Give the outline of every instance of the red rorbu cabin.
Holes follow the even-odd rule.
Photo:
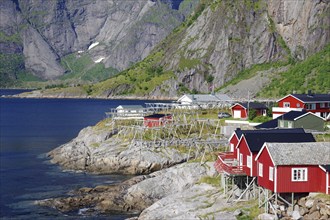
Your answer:
[[[330,169],[330,142],[298,143],[270,143],[266,142],[255,159],[258,167],[258,184],[264,188],[268,189],[276,193],[296,193],[319,192],[329,194],[329,189],[330,185],[329,183],[330,177],[329,173]]]
[[[305,110],[309,112],[315,113],[316,115],[328,120],[330,119],[330,94],[314,94],[310,91],[309,90],[308,94],[290,94],[277,101],[278,105],[278,107],[273,107],[272,109],[273,115],[273,119],[278,117],[287,112],[292,111],[300,111],[304,109]]]
[[[227,172],[229,175],[232,172],[237,174],[238,170],[244,171],[243,170],[242,166],[239,166],[239,160],[237,152],[237,146],[241,139],[242,135],[252,133],[256,134],[269,133],[305,133],[304,129],[300,128],[294,129],[279,129],[257,130],[242,130],[238,128],[233,132],[233,133],[229,139],[229,142],[230,150],[227,152],[220,153],[217,160],[215,164],[215,167],[219,173]]]
[[[154,115],[145,116],[144,119],[144,126],[149,127],[158,127],[163,126],[167,123],[171,122],[172,120],[172,115],[168,114],[152,114]]]
[[[306,142],[315,142],[314,136],[310,133],[248,133],[243,135],[239,142],[237,146],[237,159],[239,164],[242,168],[245,174],[252,177],[257,177],[257,164],[255,160],[256,157],[265,142],[291,143]]]
[[[242,118],[240,119],[248,118],[249,111],[253,109],[256,111],[258,117],[259,115],[266,116],[267,114],[267,110],[268,108],[263,104],[255,102],[251,102],[249,103],[238,103],[234,104],[231,108],[233,118]]]

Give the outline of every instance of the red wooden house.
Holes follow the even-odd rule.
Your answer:
[[[238,148],[237,147],[240,142],[241,138],[244,134],[269,134],[276,133],[280,134],[295,133],[305,133],[304,129],[300,128],[296,129],[280,129],[258,130],[242,130],[238,128],[233,133],[229,140],[230,149],[229,152],[225,152],[219,153],[217,161],[215,163],[215,167],[219,173],[225,172],[229,174],[237,174],[239,173],[244,174],[243,171],[243,166],[239,164]]]
[[[145,116],[144,119],[144,126],[149,127],[158,127],[163,126],[167,123],[171,122],[172,120],[172,115],[168,114],[152,114],[154,115]]]
[[[252,109],[256,110],[257,114],[257,116],[261,115],[266,116],[267,114],[267,109],[268,109],[264,104],[255,102],[250,102],[248,103],[237,103],[232,106],[231,107],[232,114],[233,118],[248,118],[249,112]]]
[[[239,141],[243,134],[252,133],[305,133],[304,129],[300,128],[292,129],[276,129],[258,130],[242,130],[239,128],[237,128],[233,133],[229,139],[229,143],[230,149],[228,153],[231,152],[233,152],[235,158],[237,158],[237,150],[236,148]]]
[[[330,142],[298,143],[270,143],[266,142],[255,159],[258,167],[258,183],[259,185],[276,193],[296,193],[319,192],[329,194],[330,180]]]
[[[309,94],[290,94],[284,97],[277,101],[278,105],[278,107],[273,107],[272,110],[273,114],[273,118],[276,118],[287,112],[292,111],[300,111],[304,109],[309,112],[315,113],[316,115],[326,119],[329,120],[330,118],[330,94],[312,94],[309,90]]]
[[[254,160],[265,142],[291,143],[296,142],[315,142],[314,136],[310,133],[249,133],[243,135],[239,142],[237,146],[237,158],[239,166],[241,166],[245,174],[252,177],[257,177],[257,164]]]

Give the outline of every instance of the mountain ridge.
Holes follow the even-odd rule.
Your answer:
[[[322,50],[329,42],[330,36],[329,32],[330,18],[326,15],[330,13],[329,1],[313,1],[309,0],[297,1],[282,0],[278,1],[273,0],[239,1],[201,0],[194,12],[180,25],[173,29],[173,32],[157,44],[145,59],[134,64],[107,80],[93,85],[84,85],[83,88],[88,96],[99,97],[106,97],[132,95],[146,97],[154,96],[173,97],[185,93],[208,93],[214,90],[218,91],[241,75],[252,76],[258,71],[271,71],[276,73],[275,78],[283,76],[282,71],[300,63],[312,55]],[[181,3],[190,4],[189,0]],[[330,88],[325,88],[321,91],[326,91]],[[269,79],[267,84],[273,80]]]
[[[174,28],[182,22],[184,18],[193,9],[196,0],[187,0],[184,8],[176,10],[171,7],[176,7],[182,0],[133,1],[103,0],[87,1],[89,0],[77,1],[58,0],[44,2],[40,0],[35,1],[29,0],[25,1],[19,0],[5,0],[1,3],[0,44],[0,53],[5,56],[15,52],[9,48],[14,42],[10,39],[14,35],[18,35],[18,41],[16,45],[20,45],[20,50],[16,51],[21,60],[18,69],[46,80],[55,80],[61,76],[71,74],[70,70],[61,65],[60,61],[65,59],[67,55],[74,55],[77,61],[81,54],[85,54],[97,65],[103,65],[106,72],[107,68],[122,70],[147,56],[150,50]],[[4,80],[18,79],[16,71],[10,71],[4,64],[1,68],[1,84],[5,84]],[[105,76],[110,77],[113,71]],[[4,78],[5,74],[10,75]]]

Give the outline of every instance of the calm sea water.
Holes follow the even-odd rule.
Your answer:
[[[70,190],[85,186],[90,187],[103,184],[110,184],[122,181],[129,177],[118,175],[93,175],[84,173],[64,172],[56,165],[50,164],[48,159],[45,154],[56,147],[69,141],[76,136],[81,129],[87,126],[95,124],[105,117],[105,112],[120,105],[144,105],[145,102],[150,102],[152,101],[130,100],[104,100],[82,99],[20,99],[0,98],[0,172],[1,218],[6,219],[29,219],[33,218],[42,219],[68,219],[87,218],[75,213],[71,213],[68,215],[64,215],[55,210],[45,207],[36,206],[32,203],[37,200],[53,197],[64,196]],[[129,216],[121,215],[115,215],[111,216],[98,216],[97,218],[123,219]],[[19,91],[11,90],[0,90],[1,95],[7,95],[16,93]]]

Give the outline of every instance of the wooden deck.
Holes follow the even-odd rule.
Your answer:
[[[219,173],[224,173],[230,175],[246,175],[243,170],[243,167],[245,166],[239,166],[237,160],[232,152],[224,152],[218,154],[218,158],[214,165],[216,169]]]

